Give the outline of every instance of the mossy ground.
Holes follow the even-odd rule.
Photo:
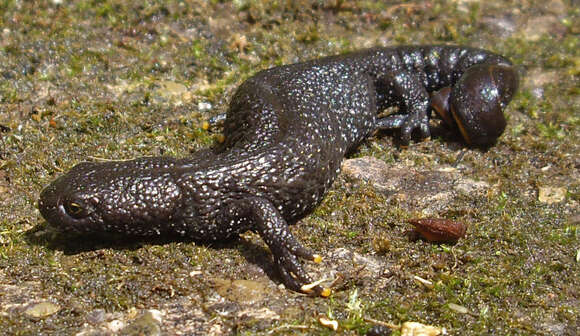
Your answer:
[[[116,1],[112,0],[32,2],[0,0],[0,334],[74,334],[84,330],[111,332],[102,324],[116,319],[130,324],[140,310],[157,309],[166,314],[160,328],[164,333],[265,334],[332,334],[317,321],[321,314],[338,320],[343,334],[361,335],[372,325],[366,317],[396,324],[411,320],[446,328],[453,335],[577,335],[580,330],[579,156],[580,92],[580,13],[575,1],[440,1],[395,3],[364,1]],[[293,229],[299,239],[323,255],[340,246],[388,265],[383,276],[364,280],[351,278],[330,299],[308,298],[276,287],[278,280],[267,251],[256,235],[246,234],[242,239],[211,246],[176,240],[135,242],[78,237],[71,242],[47,229],[35,205],[42,187],[80,161],[132,158],[147,155],[184,156],[213,142],[214,135],[201,130],[202,121],[224,111],[235,87],[259,69],[372,46],[446,42],[490,49],[512,59],[523,76],[520,91],[508,109],[509,127],[496,146],[487,151],[467,149],[461,160],[472,178],[492,185],[487,195],[467,195],[453,200],[437,215],[469,222],[468,236],[453,247],[408,240],[404,220],[422,212],[385,200],[385,196],[368,185],[339,178],[320,208]],[[458,143],[439,138],[400,149],[390,136],[371,138],[354,156],[371,155],[390,164],[400,163],[427,170],[455,164],[462,147]],[[226,299],[216,294],[214,279],[251,279],[265,285],[252,304],[233,296]],[[33,318],[24,313],[27,307],[47,300],[60,306],[59,312],[43,318]],[[563,188],[564,200],[554,203],[538,200],[539,190],[546,187]],[[247,307],[267,308],[276,318],[242,313]],[[433,289],[425,289],[412,280],[416,275],[434,282]],[[467,314],[448,308],[451,302],[469,309]],[[344,267],[355,267],[350,260],[337,260]]]

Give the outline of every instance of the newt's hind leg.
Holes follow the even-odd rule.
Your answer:
[[[320,262],[322,258],[308,249],[304,247],[298,242],[290,231],[287,223],[270,201],[262,198],[252,197],[243,200],[239,200],[237,205],[243,208],[243,212],[247,214],[249,220],[254,224],[253,228],[257,231],[268,246],[272,253],[284,284],[289,288],[293,290],[315,295],[326,296],[330,296],[330,290],[314,284],[312,279],[306,272],[298,259],[299,257],[304,259],[316,262]]]
[[[421,138],[426,138],[430,136],[428,114],[430,107],[430,100],[429,95],[420,79],[417,75],[407,71],[399,71],[399,72],[388,74],[378,79],[378,87],[386,92],[380,92],[381,95],[387,96],[388,101],[399,106],[404,114],[391,115],[377,120],[377,129],[386,130],[397,129],[401,129],[401,138],[404,143],[408,143],[411,139],[412,132],[416,129],[419,130]]]

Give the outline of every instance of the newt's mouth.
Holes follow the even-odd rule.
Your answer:
[[[62,177],[61,177],[54,181],[41,192],[38,202],[38,209],[43,217],[49,225],[63,232],[79,232],[78,228],[82,221],[71,217],[67,212],[64,205],[64,200],[62,196],[63,192],[62,187]]]
[[[56,194],[54,183],[58,181],[58,180],[52,183],[44,189],[42,191],[40,195],[38,202],[38,208],[40,212],[43,217],[50,225],[54,226],[58,226],[58,221],[57,219],[59,198]]]

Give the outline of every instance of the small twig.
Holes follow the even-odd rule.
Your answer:
[[[452,165],[453,168],[456,168],[460,163],[463,159],[466,153],[467,153],[467,149],[463,149],[459,154],[456,159],[455,161]]]
[[[88,159],[96,161],[105,162],[117,161],[117,160],[105,158],[98,157],[92,156],[87,156]]]
[[[307,330],[311,329],[311,327],[304,325],[290,325],[286,324],[275,328],[269,331],[268,334],[271,334],[280,330],[292,329],[301,330]]]
[[[330,283],[329,288],[334,288],[338,283],[344,279],[344,277],[343,275],[339,273],[334,280]]]
[[[455,270],[458,264],[458,260],[456,255],[455,252],[455,247],[454,245],[451,249],[451,252],[454,258],[454,264],[451,269],[453,271]]]
[[[378,325],[384,326],[394,330],[399,330],[401,327],[402,326],[391,323],[378,320],[366,317],[363,317],[363,320],[366,322],[372,323]]]
[[[410,3],[411,4],[407,4],[403,3],[404,4],[398,4],[391,7],[386,10],[386,12],[389,17],[393,16],[394,12],[399,9],[404,9],[409,13],[414,10],[420,9],[426,6],[423,5]]]

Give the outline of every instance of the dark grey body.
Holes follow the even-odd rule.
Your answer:
[[[295,256],[313,259],[313,254],[296,242],[287,227],[310,213],[319,203],[337,175],[344,156],[378,128],[401,127],[403,139],[408,140],[413,130],[418,129],[422,136],[428,136],[429,92],[454,84],[468,67],[478,63],[509,64],[506,59],[483,50],[457,47],[418,46],[414,47],[379,48],[261,71],[241,85],[232,99],[224,126],[225,142],[216,149],[199,152],[186,159],[160,158],[146,158],[122,162],[96,163],[81,163],[47,187],[40,196],[39,209],[48,222],[64,230],[80,232],[111,232],[142,236],[172,233],[204,240],[224,239],[250,229],[260,233],[273,252],[284,282],[294,290],[310,281]],[[391,105],[398,105],[404,117],[377,120],[377,112]]]

